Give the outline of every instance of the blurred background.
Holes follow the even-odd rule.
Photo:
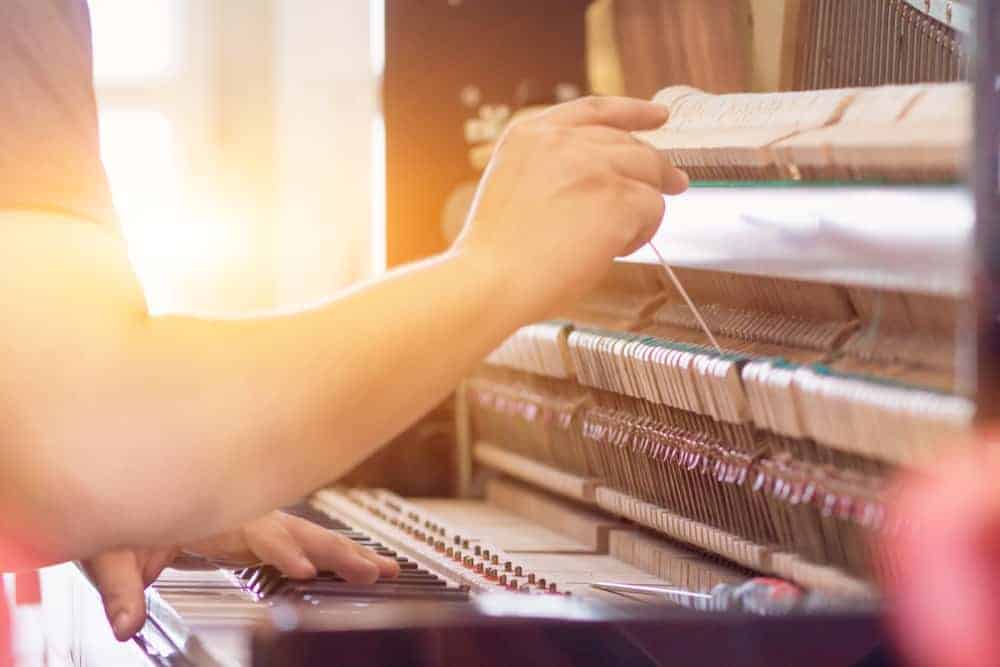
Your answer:
[[[376,101],[376,84],[383,65],[383,0],[280,0],[91,0],[95,47],[95,79],[99,98],[103,156],[130,250],[154,311],[236,314],[310,303],[384,267],[381,213],[384,142]]]

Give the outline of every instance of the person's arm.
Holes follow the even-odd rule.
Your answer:
[[[183,317],[149,318],[121,239],[84,221],[8,213],[0,216],[0,482],[0,519],[4,535],[25,539],[48,560],[81,558],[121,546],[170,545],[209,536],[296,498],[341,475],[444,398],[483,356],[516,328],[593,287],[615,258],[651,237],[665,210],[660,191],[680,192],[687,178],[626,132],[660,126],[668,114],[662,107],[634,100],[606,99],[573,102],[511,129],[496,154],[464,234],[450,253],[395,272],[313,310],[269,319],[212,321]]]

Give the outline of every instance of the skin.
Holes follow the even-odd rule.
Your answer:
[[[396,271],[309,310],[267,318],[227,321],[150,316],[121,239],[89,222],[45,213],[0,212],[0,368],[0,440],[5,444],[0,466],[0,568],[10,569],[87,558],[114,621],[124,609],[133,623],[121,622],[123,637],[141,616],[137,594],[181,544],[205,549],[209,556],[236,551],[253,560],[265,558],[295,577],[328,567],[363,580],[376,573],[342,551],[350,546],[313,535],[289,518],[266,514],[341,476],[444,399],[476,364],[519,326],[543,317],[594,288],[616,257],[633,251],[653,236],[665,213],[661,193],[680,194],[688,179],[630,133],[662,126],[669,113],[664,107],[635,99],[580,99],[518,123],[505,134],[484,177],[465,230],[448,253]]]
[[[84,569],[100,593],[106,614],[116,637],[123,641],[132,637],[141,629],[146,620],[145,589],[157,579],[162,571],[183,555],[195,556],[223,567],[237,568],[261,563],[273,566],[291,579],[309,580],[322,570],[336,572],[349,582],[369,584],[380,578],[392,578],[399,574],[399,566],[394,560],[382,557],[344,537],[302,519],[279,512],[272,512],[235,530],[184,546],[109,551],[84,563]]]

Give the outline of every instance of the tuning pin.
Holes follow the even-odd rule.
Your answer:
[[[500,575],[499,578],[499,583],[502,587],[507,585],[507,576],[505,575]]]
[[[456,546],[460,546],[462,545],[462,541],[460,536],[456,534],[453,538],[453,544]]]
[[[454,551],[453,547],[449,546],[445,549],[445,552],[446,556],[450,558],[454,556]]]
[[[507,572],[513,572],[513,566],[511,561],[505,561],[504,564],[504,570]]]
[[[548,591],[550,593],[557,593],[557,586],[555,582],[553,582],[549,584]]]
[[[519,585],[517,580],[515,579],[511,579],[509,583],[508,588],[512,591],[517,592],[519,589]]]
[[[528,584],[534,585],[536,582],[536,575],[533,573],[528,573],[527,578]]]
[[[481,546],[477,545],[474,548],[474,553],[477,557],[481,555],[482,554],[482,550]]]
[[[483,574],[484,570],[484,568],[483,563],[479,562],[478,561],[475,565],[475,571],[479,574]]]
[[[499,559],[498,555],[494,554],[493,554],[491,558],[491,563],[495,565],[499,565]]]
[[[514,572],[515,576],[519,577],[523,576],[523,570],[522,566],[517,566],[514,568]]]
[[[546,588],[546,579],[544,578],[539,578],[538,581],[537,585],[541,588]]]
[[[469,540],[465,539],[463,539],[461,545],[463,549],[467,550],[471,547],[470,546]]]
[[[482,558],[486,560],[490,560],[490,551],[487,549],[483,549],[482,552]]]

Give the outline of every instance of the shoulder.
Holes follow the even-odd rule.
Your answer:
[[[54,210],[114,224],[110,193],[100,157],[96,100],[93,85],[91,34],[88,5],[84,0],[0,0],[0,209],[27,208]]]

